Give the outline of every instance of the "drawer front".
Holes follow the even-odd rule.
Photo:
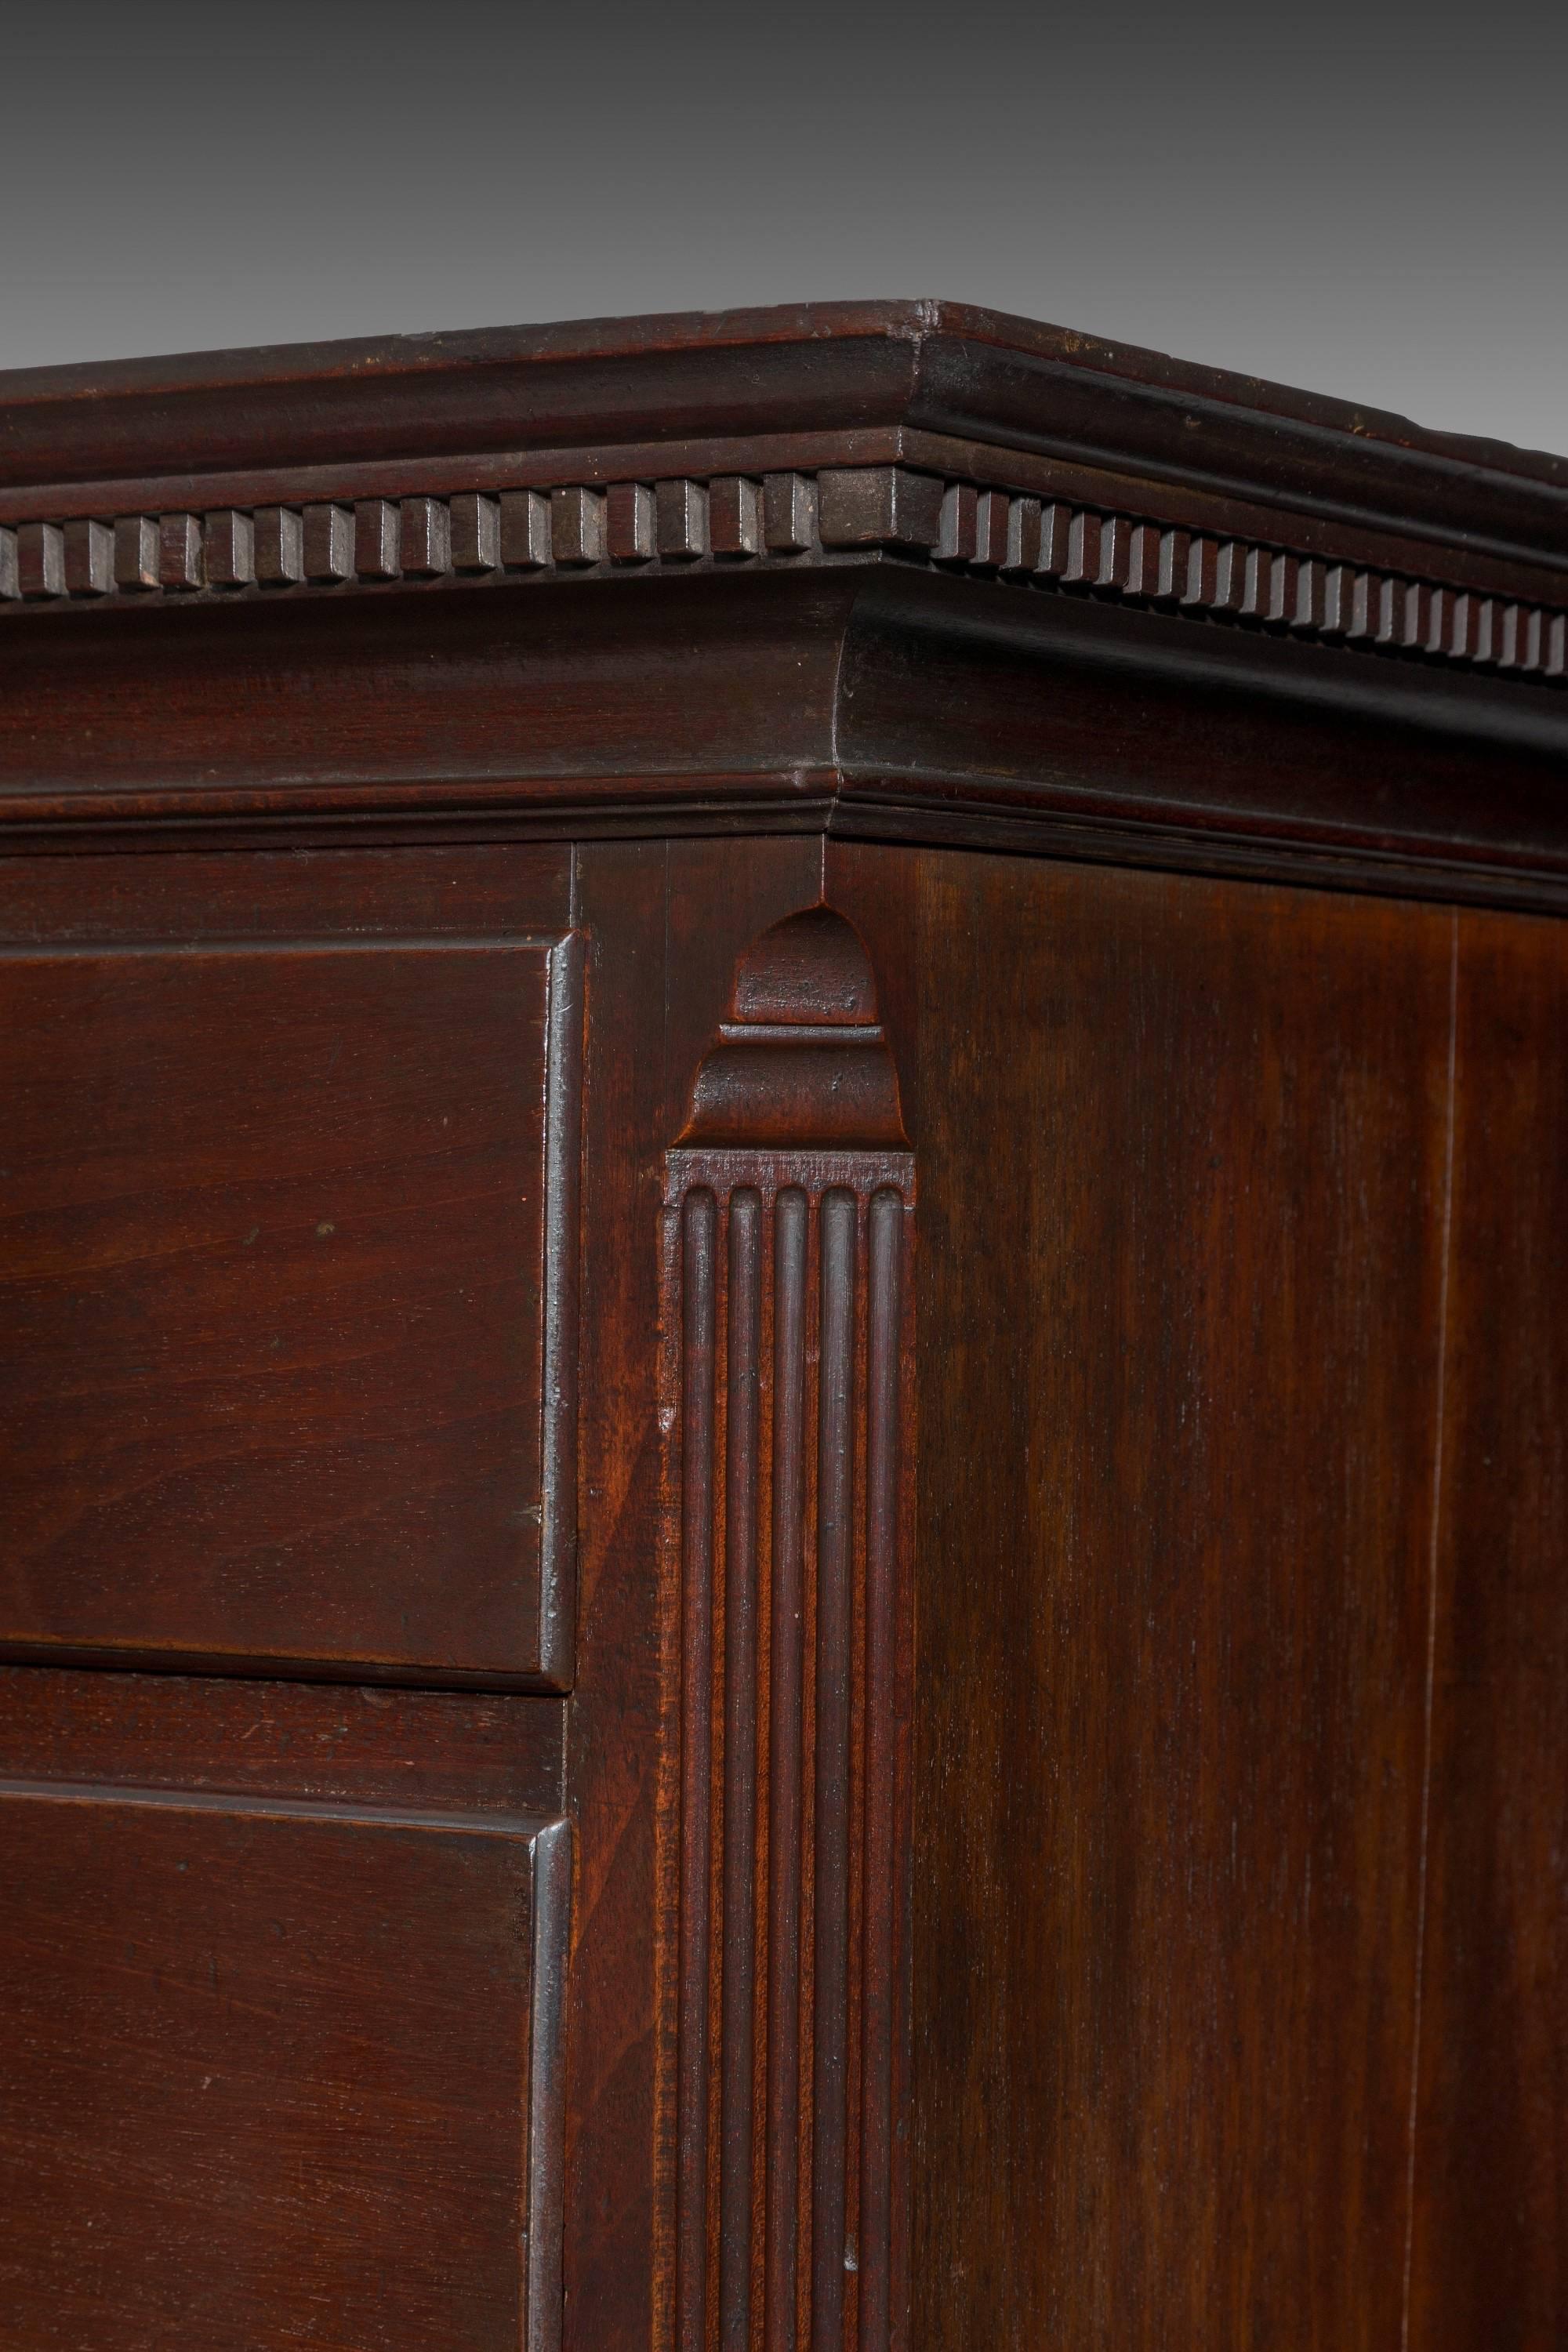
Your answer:
[[[77,2352],[143,2352],[175,2345],[237,2352],[320,2343],[397,2352],[552,2352],[560,2341],[561,1996],[570,1884],[564,1822],[364,1812],[330,1806],[0,1782],[0,2342]]]
[[[0,1654],[560,1687],[570,1675],[581,944],[571,937],[4,952],[0,961]]]

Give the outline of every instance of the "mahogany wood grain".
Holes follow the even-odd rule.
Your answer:
[[[926,856],[919,863],[922,1359],[916,1792],[916,2334],[927,2345],[1383,2347],[1400,2340],[1418,1916],[1427,1591],[1443,1228],[1451,918],[1444,912],[996,859]]]
[[[1458,926],[1454,1160],[1438,1540],[1435,1559],[1426,1940],[1421,1983],[1419,2081],[1411,2113],[1414,2196],[1411,2345],[1438,2352],[1483,2344],[1500,2352],[1542,2352],[1562,2342],[1568,2312],[1568,937],[1558,925],[1463,917]]]
[[[680,1751],[676,2340],[679,2345],[877,2352],[907,2343],[908,2198],[893,2152],[893,2116],[907,2078],[910,1559],[907,1265],[914,1173],[865,945],[832,907],[816,904],[763,930],[737,962],[728,1007],[692,1080],[690,1113],[666,1163],[663,1417],[669,1424],[671,1549],[679,1564]]]
[[[1002,846],[1561,909],[1568,894],[1562,781],[1568,756],[1568,690],[1486,670],[1458,677],[1418,659],[1351,655],[1262,627],[1219,627],[1099,598],[920,571],[873,550],[819,569],[689,572],[563,581],[539,593],[511,584],[347,598],[306,589],[304,604],[68,613],[37,631],[14,614],[0,635],[0,813],[12,843],[44,849],[488,838],[622,832],[832,830],[864,837]]]
[[[558,2341],[559,2298],[529,2302],[530,2240],[560,2225],[537,2191],[552,2184],[561,2084],[551,2008],[563,1916],[564,1825],[460,1814],[353,1813],[336,1806],[0,1782],[0,1841],[11,1897],[0,1917],[0,1995],[8,2028],[0,2047],[0,2328],[35,2352],[146,2352],[176,2340],[231,2352],[295,2345],[457,2352],[504,2343],[546,2352]]]
[[[0,1056],[9,1126],[0,1206],[5,1221],[3,1408],[13,1437],[2,1476],[9,1538],[0,1585],[0,1643],[14,1656],[54,1652],[245,1669],[289,1661],[319,1671],[560,1679],[570,1654],[555,1587],[573,1535],[572,1382],[559,1378],[563,1314],[574,1370],[575,1189],[577,1088],[576,947],[542,940],[363,944],[321,943],[21,951],[0,958]]]
[[[257,2352],[282,2343],[463,2352],[1552,2352],[1565,2340],[1565,2060],[1563,1171],[1568,961],[1555,922],[1568,908],[1568,466],[958,306],[916,302],[613,322],[30,373],[0,385],[0,2342],[28,2352]],[[581,965],[583,1090],[557,1087]]]
[[[9,627],[0,638],[0,811],[17,821],[52,805],[100,821],[118,806],[187,820],[207,802],[285,820],[335,806],[383,813],[430,805],[430,784],[460,785],[449,816],[513,798],[518,777],[571,779],[556,804],[624,802],[627,778],[642,778],[641,795],[689,796],[693,774],[775,777],[815,769],[828,745],[837,630],[853,593],[852,573],[758,575],[740,597],[729,578],[561,582],[543,595],[525,586],[196,609],[75,612],[70,631]]]
[[[571,927],[571,849],[562,844],[451,847],[431,843],[416,859],[387,850],[295,848],[246,855],[96,855],[89,866],[75,857],[0,856],[0,940],[9,944],[105,945],[300,940],[311,937],[470,938],[563,935]]]
[[[672,1876],[679,1833],[679,1685],[669,1570],[649,1571],[660,1553],[663,1462],[658,1412],[658,1218],[664,1151],[688,1116],[692,1074],[726,1006],[736,958],[752,937],[817,898],[823,860],[820,841],[784,840],[584,844],[577,855],[574,916],[590,943],[584,1106],[585,1251],[582,1300],[581,1544],[576,1685],[571,1706],[568,1766],[579,1857],[578,1960],[570,1976],[566,2277],[571,2324],[584,2343],[616,2352],[668,2342],[674,2280],[673,2202],[677,1896]]]
[[[820,2352],[907,2344],[907,2184],[891,2143],[907,2089],[910,1559],[907,1279],[913,1171],[909,1154],[763,1150],[676,1150],[668,1156],[665,1256],[678,1475],[671,1499],[680,1566],[681,1749],[676,2341],[788,2347],[801,2336]]]
[[[0,1668],[0,1771],[15,1779],[126,1784],[440,1810],[459,1808],[552,1817],[563,1808],[566,1717],[565,1699],[353,1685],[15,1666]]]
[[[654,2177],[659,2133],[661,1976],[668,1968],[656,1834],[668,1793],[668,1675],[661,1647],[661,1601],[657,1572],[660,1491],[656,1386],[658,1165],[656,1152],[665,1081],[668,845],[602,844],[582,852],[577,873],[577,914],[591,944],[587,987],[591,1006],[584,1091],[584,1196],[589,1204],[582,1294],[582,1383],[586,1399],[580,1473],[578,1676],[569,1720],[568,1773],[579,1848],[574,1960],[568,1978],[565,2283],[571,2341],[626,2352],[651,2342],[661,2290]]]
[[[1254,629],[1193,628],[1157,611],[1136,614],[1089,596],[1020,597],[1006,586],[923,574],[888,565],[862,588],[847,636],[835,748],[843,782],[834,810],[834,830],[869,837],[1015,848],[1232,873],[1278,874],[1344,887],[1434,897],[1509,894],[1561,907],[1565,845],[1552,843],[1567,747],[1554,692],[1472,680],[1460,708],[1449,679],[1418,665],[1365,662],[1348,678],[1327,649]]]
[[[569,448],[633,440],[832,431],[879,424],[995,442],[1379,524],[1416,515],[1433,536],[1467,533],[1562,566],[1568,458],[1419,428],[1405,419],[988,310],[944,301],[811,304],[380,339],[8,372],[0,415],[0,476],[16,484],[272,466],[338,463],[457,450]]]

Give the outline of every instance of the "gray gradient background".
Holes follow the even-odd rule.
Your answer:
[[[0,0],[0,367],[297,339],[806,299],[943,294],[1409,413],[1424,423],[1568,452],[1568,0],[1473,5],[1175,5],[854,0],[783,7],[650,0]]]

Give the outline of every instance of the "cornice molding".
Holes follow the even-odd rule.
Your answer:
[[[2,373],[0,384],[0,509],[47,487],[151,481],[184,469],[212,484],[198,502],[217,507],[223,473],[474,464],[490,454],[576,453],[558,478],[589,479],[578,467],[615,445],[904,431],[952,437],[1189,491],[1433,541],[1440,547],[1568,572],[1568,458],[1419,427],[1407,419],[1036,321],[950,302],[882,300],[638,317],[257,349]],[[184,501],[138,488],[127,499],[169,508]],[[467,487],[407,478],[394,492]],[[653,469],[672,476],[687,469],[674,452]]]
[[[258,601],[391,590],[800,568],[887,560],[1031,590],[1102,600],[1184,619],[1542,685],[1568,681],[1568,607],[1495,593],[1455,567],[1418,573],[1301,550],[1287,540],[1199,530],[1161,518],[1153,502],[1124,512],[888,463],[458,491],[62,518],[0,524],[0,609],[15,616],[48,608]]]

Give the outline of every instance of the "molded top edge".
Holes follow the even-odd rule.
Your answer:
[[[1401,417],[982,309],[935,300],[804,305],[378,338],[0,372],[0,484],[21,486],[477,452],[901,425],[1095,464],[1124,475],[1195,483],[1226,495],[1345,516],[1428,538],[1510,546],[1568,570],[1568,457],[1421,428]]]

